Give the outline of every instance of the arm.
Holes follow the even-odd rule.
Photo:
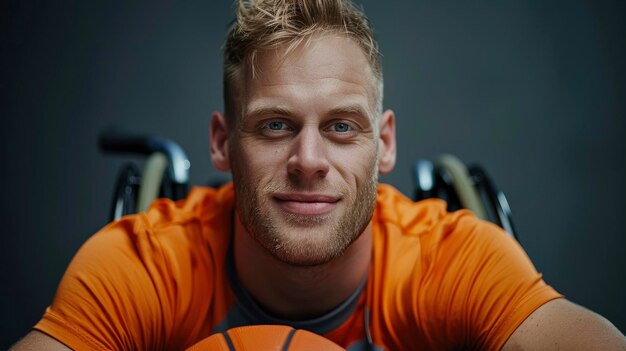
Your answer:
[[[11,347],[10,351],[44,350],[55,351],[72,351],[68,347],[49,336],[45,334],[35,330],[29,332],[26,336]]]
[[[127,234],[136,226],[131,217],[108,226],[85,242],[73,258],[60,283],[52,303],[41,319],[33,328],[40,332],[30,332],[18,345],[26,349],[49,349],[48,344],[59,346],[59,342],[70,349],[83,350],[120,350],[149,349],[156,333],[150,333],[158,327],[160,322],[157,316],[160,311],[153,307],[159,305],[159,299],[150,274],[142,265],[144,262],[137,251],[133,252],[132,236]]]
[[[501,350],[617,350],[626,350],[626,339],[622,333],[606,319],[595,313],[562,298],[547,302],[532,313],[515,331]]]

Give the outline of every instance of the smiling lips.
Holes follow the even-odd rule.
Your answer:
[[[332,211],[336,206],[340,199],[340,197],[317,194],[293,194],[275,194],[274,197],[280,208],[289,213],[297,215],[312,216],[325,214]]]

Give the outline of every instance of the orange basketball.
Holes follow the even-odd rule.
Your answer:
[[[223,333],[217,333],[203,340],[187,349],[189,351],[202,351],[215,350],[232,351],[255,350],[272,350],[281,351],[285,350],[296,351],[310,350],[321,351],[338,351],[343,349],[331,341],[319,335],[303,330],[297,330],[289,326],[271,325],[258,325],[233,328]]]

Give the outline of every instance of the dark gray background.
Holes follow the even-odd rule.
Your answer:
[[[622,224],[626,191],[624,95],[625,9],[619,1],[381,1],[369,0],[362,3],[375,26],[384,58],[386,106],[396,110],[399,139],[398,165],[394,173],[382,179],[411,194],[410,165],[418,157],[433,158],[444,152],[455,153],[467,161],[481,161],[507,194],[524,247],[546,280],[569,298],[606,316],[622,330],[626,330],[625,233]],[[100,155],[95,144],[98,132],[110,125],[170,137],[180,142],[192,160],[192,182],[198,184],[217,174],[209,160],[207,130],[211,111],[221,108],[221,44],[234,9],[229,1],[144,2],[108,1],[11,1],[0,4],[0,100],[2,156],[2,224],[0,349],[8,346],[35,324],[51,300],[65,267],[82,242],[107,221],[114,180],[123,158]]]

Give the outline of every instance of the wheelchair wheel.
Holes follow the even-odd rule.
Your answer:
[[[123,166],[118,174],[110,214],[111,221],[117,220],[123,216],[129,214],[136,213],[137,207],[137,198],[141,177],[140,172],[136,166],[132,163],[128,163]]]

